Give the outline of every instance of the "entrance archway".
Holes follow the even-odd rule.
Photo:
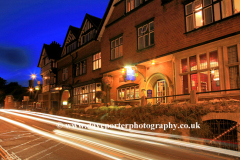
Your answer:
[[[171,94],[172,88],[172,83],[169,79],[168,77],[161,73],[156,73],[149,77],[146,83],[146,90],[152,90],[152,95],[153,97],[168,96],[170,92]],[[152,100],[148,100],[148,102],[155,104],[159,102],[161,103],[165,103],[169,102],[171,98],[155,98]]]
[[[64,90],[61,97],[61,104],[62,108],[69,108],[70,107],[68,102],[69,96],[70,98],[70,94],[69,90]]]

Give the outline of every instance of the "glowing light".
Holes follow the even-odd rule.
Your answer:
[[[122,69],[122,73],[125,73],[125,69]]]
[[[212,70],[211,73],[214,74],[215,72],[216,71]]]
[[[155,61],[153,59],[152,61],[152,65],[155,65]]]
[[[35,86],[35,90],[40,90],[39,86]]]
[[[69,103],[67,101],[63,101],[63,105],[67,105]]]
[[[35,79],[37,77],[35,76],[37,75],[33,74],[31,75],[32,79]]]
[[[29,91],[32,92],[33,90],[33,88],[29,88]]]

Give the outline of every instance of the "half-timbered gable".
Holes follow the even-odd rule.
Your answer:
[[[101,19],[90,15],[88,14],[87,13],[83,21],[82,25],[81,29],[82,27],[78,41],[78,47],[79,47],[94,39],[97,31],[97,29],[101,21]]]
[[[63,50],[61,56],[62,57],[71,52],[77,48],[77,41],[80,29],[72,26],[69,26],[69,28],[63,45]]]

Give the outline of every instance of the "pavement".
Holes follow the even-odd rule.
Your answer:
[[[136,134],[132,134],[121,131],[110,131],[94,129],[75,129],[59,127],[59,124],[72,123],[85,123],[85,121],[81,121],[59,116],[55,116],[31,112],[19,111],[0,110],[0,156],[3,160],[14,159],[18,160],[23,159],[30,160],[36,160],[40,159],[45,160],[51,159],[52,160],[85,160],[118,159],[126,160],[131,159],[154,159],[158,160],[161,159],[172,160],[176,159],[191,160],[216,160],[237,159],[237,157],[224,154],[231,151],[216,149],[220,151],[209,152],[208,149],[199,149],[164,143],[157,141],[160,138],[152,136],[145,136]],[[239,154],[239,152],[232,151],[231,154]]]

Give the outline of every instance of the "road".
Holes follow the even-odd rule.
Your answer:
[[[108,131],[99,129],[82,129],[62,128],[59,124],[82,122],[74,119],[68,119],[64,117],[54,116],[42,114],[36,114],[32,112],[0,110],[0,156],[4,157],[1,159],[27,159],[36,160],[40,159],[47,160],[49,159],[54,160],[85,160],[118,159],[126,160],[131,159],[163,159],[172,160],[176,159],[191,160],[191,159],[198,160],[213,160],[217,159],[221,160],[230,159],[235,159],[237,158],[225,154],[221,154],[175,145],[158,142],[158,137],[138,135],[139,134],[132,134],[125,132],[112,130]]]

